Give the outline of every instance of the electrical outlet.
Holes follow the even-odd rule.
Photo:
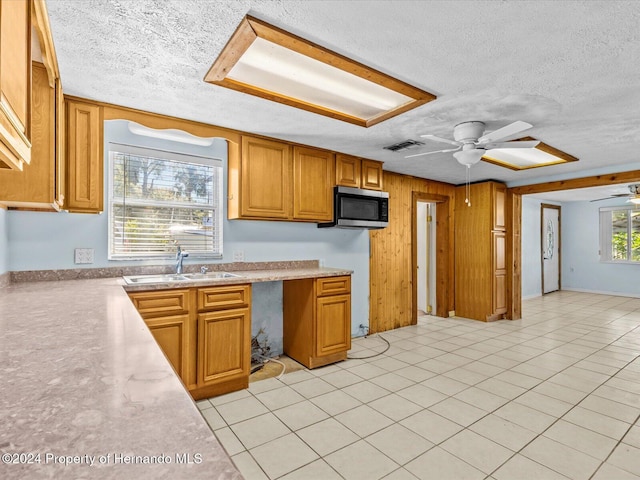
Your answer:
[[[94,248],[76,248],[74,252],[75,252],[75,264],[92,264],[94,261]]]
[[[237,250],[233,252],[233,262],[244,262],[244,251],[240,250]]]

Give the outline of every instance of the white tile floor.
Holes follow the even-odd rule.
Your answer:
[[[382,333],[392,346],[383,354],[366,360],[352,359],[324,368],[294,372],[283,376],[252,383],[249,389],[197,403],[214,432],[247,480],[276,479],[324,480],[427,479],[433,480],[486,479],[507,480],[530,479],[583,479],[606,480],[640,479],[640,299],[570,292],[559,292],[523,302],[523,320],[486,323],[455,318],[421,317],[417,325]],[[387,345],[375,336],[354,339],[350,357],[364,357],[382,351]]]

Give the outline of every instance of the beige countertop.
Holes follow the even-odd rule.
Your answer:
[[[0,290],[0,450],[6,463],[0,462],[0,479],[77,478],[134,478],[138,479],[191,478],[242,479],[240,475],[200,414],[195,404],[166,359],[125,292],[122,278],[91,279],[13,283]],[[301,268],[297,269],[237,271],[243,277],[223,280],[189,282],[189,285],[248,283],[343,275],[352,273],[346,270],[323,268]],[[146,290],[168,286],[145,285],[126,289]]]
[[[230,272],[239,276],[233,277],[213,279],[192,279],[185,281],[177,281],[175,282],[143,284],[138,285],[134,284],[128,285],[122,280],[122,284],[125,290],[130,291],[143,291],[173,288],[180,288],[189,287],[244,284],[251,283],[300,279],[351,275],[353,271],[341,269],[325,267],[308,267],[310,268],[286,269],[251,270],[243,271],[238,270]]]

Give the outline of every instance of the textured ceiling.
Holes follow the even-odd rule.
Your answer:
[[[495,179],[514,184],[536,183],[555,175],[571,178],[594,173],[640,169],[640,1],[472,1],[154,0],[47,0],[47,4],[65,93],[195,120],[384,161],[384,169],[457,184],[464,182],[464,168],[448,153],[408,159],[403,156],[419,151],[392,153],[381,147],[428,133],[451,138],[455,123],[481,119],[491,131],[519,119],[535,125],[526,133],[579,158],[580,162],[517,172],[482,162],[471,169],[472,180]],[[202,79],[244,15],[248,13],[438,95],[438,100],[367,129],[206,83]],[[424,151],[442,149],[444,144],[428,142]]]

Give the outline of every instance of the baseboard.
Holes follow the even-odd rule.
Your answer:
[[[587,289],[573,288],[563,287],[561,291],[570,291],[586,293],[600,294],[605,295],[625,297],[636,298],[640,298],[640,293],[634,294],[636,293],[631,293],[615,292],[609,291],[593,290]]]
[[[543,296],[539,293],[535,294],[524,296],[522,298],[523,302],[525,300],[527,300],[540,297]]]

